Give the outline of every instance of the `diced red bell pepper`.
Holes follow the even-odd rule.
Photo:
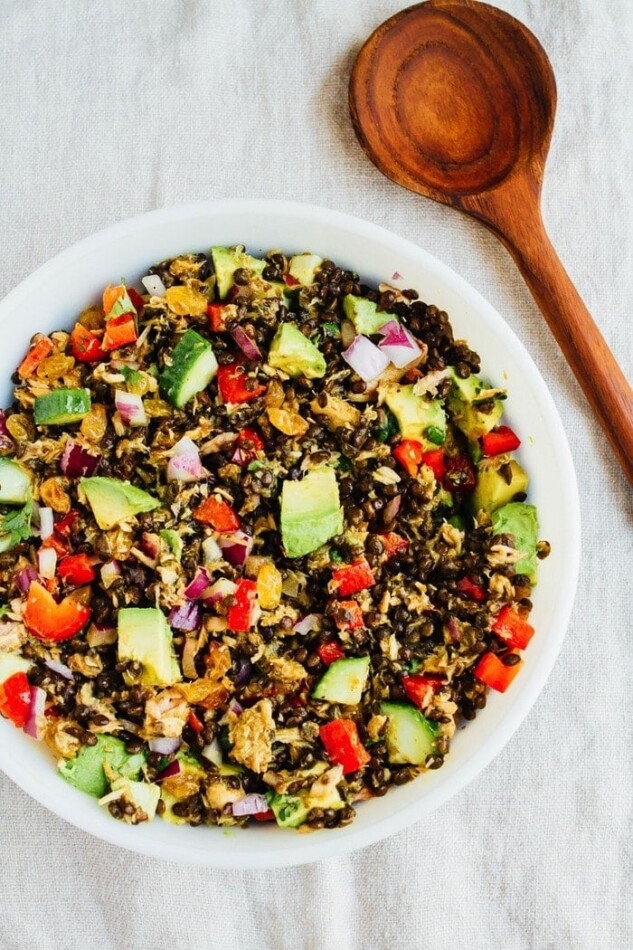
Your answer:
[[[422,444],[416,440],[404,439],[397,443],[392,450],[392,454],[410,476],[416,477],[418,473],[419,467],[423,460],[424,452]]]
[[[219,532],[230,532],[238,529],[240,525],[239,519],[229,504],[225,501],[214,496],[210,496],[193,511],[193,515],[194,519],[202,523],[209,525]]]
[[[53,345],[51,341],[48,337],[44,337],[31,346],[26,356],[18,368],[18,374],[21,379],[27,379],[33,376],[41,362],[53,351]]]
[[[520,614],[515,608],[505,605],[498,614],[492,626],[493,632],[506,641],[511,648],[523,650],[527,647],[536,630]]]
[[[23,728],[27,722],[30,705],[30,685],[25,672],[17,672],[11,676],[0,685],[0,713],[11,721],[19,728]]]
[[[193,710],[190,710],[188,718],[188,724],[195,733],[199,734],[204,731],[204,724],[198,717]]]
[[[243,364],[236,362],[219,366],[217,377],[220,395],[225,403],[238,404],[248,402],[264,394],[268,388],[264,385],[254,384],[252,388],[248,387],[255,382],[249,378]]]
[[[465,596],[476,602],[483,602],[486,598],[486,591],[481,585],[477,584],[467,577],[463,577],[458,582],[456,586],[457,590]]]
[[[137,338],[135,315],[131,313],[124,313],[113,317],[107,321],[105,332],[102,343],[102,349],[108,352],[118,349],[135,342]]]
[[[92,613],[90,609],[68,595],[58,604],[52,595],[39,583],[35,581],[30,584],[24,617],[25,624],[30,633],[38,639],[55,642],[67,640],[79,633],[88,621]]]
[[[257,454],[265,450],[264,442],[256,431],[250,428],[245,428],[238,433],[235,445],[235,451],[232,457],[233,461],[242,466],[246,466],[257,458]]]
[[[102,347],[100,339],[95,334],[79,323],[77,323],[72,331],[70,339],[72,352],[75,359],[80,362],[87,363],[96,362],[106,357],[106,353]]]
[[[284,283],[288,286],[291,287],[299,286],[300,282],[299,280],[289,273],[285,273],[283,276]]]
[[[483,435],[481,442],[483,455],[489,457],[510,452],[520,447],[521,441],[511,428],[504,426],[500,426]]]
[[[369,565],[365,559],[361,559],[334,571],[332,576],[333,584],[337,595],[341,597],[346,597],[368,588],[372,587],[375,583],[375,579],[372,571]]]
[[[481,657],[474,670],[474,675],[481,681],[493,689],[500,692],[505,692],[518,673],[523,664],[521,661],[511,666],[506,665],[497,655],[491,652],[487,652]]]
[[[237,587],[234,596],[234,603],[229,609],[227,615],[228,629],[233,632],[247,632],[252,628],[255,618],[257,608],[256,599],[256,581],[240,578],[237,583]]]
[[[227,330],[226,321],[226,312],[225,305],[217,303],[208,304],[207,312],[211,329],[215,332],[223,332]]]
[[[54,532],[64,538],[71,538],[73,531],[73,527],[79,515],[79,511],[71,510],[67,514],[54,524]]]
[[[272,809],[268,809],[267,811],[255,814],[252,817],[257,821],[261,822],[265,822],[270,821],[275,819],[275,814]]]
[[[59,563],[57,567],[57,573],[69,586],[81,586],[92,582],[95,577],[95,571],[93,565],[93,559],[86,553],[65,556]]]
[[[388,532],[376,535],[383,544],[383,551],[388,561],[402,551],[406,550],[409,545],[408,540],[394,532]]]
[[[342,766],[344,774],[356,771],[368,763],[371,757],[369,753],[360,740],[356,723],[352,720],[342,719],[335,719],[319,727],[319,736],[330,760],[334,764]]]
[[[445,684],[441,677],[418,674],[403,676],[402,685],[409,700],[419,708],[423,708],[429,704],[435,691]]]
[[[443,449],[436,449],[424,453],[422,461],[426,465],[431,469],[437,482],[442,483],[446,474],[445,455]]]
[[[456,492],[469,493],[475,490],[477,479],[476,472],[472,462],[468,456],[464,455],[458,455],[445,457],[445,473],[443,481],[444,488],[450,492]]]
[[[339,630],[350,629],[356,629],[364,626],[364,622],[363,613],[359,604],[353,600],[334,601],[333,618]]]
[[[144,309],[144,302],[142,296],[133,288],[127,288],[127,292],[130,299],[136,311],[139,316],[141,315]]]
[[[328,666],[334,662],[343,658],[345,655],[343,648],[337,640],[332,639],[323,642],[318,645],[316,649],[316,652],[322,661]]]

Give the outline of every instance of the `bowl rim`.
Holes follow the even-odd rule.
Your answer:
[[[557,441],[557,461],[561,481],[566,485],[565,504],[566,547],[568,554],[565,571],[560,581],[556,611],[557,624],[542,647],[537,675],[531,676],[514,703],[486,741],[464,760],[450,784],[429,786],[420,798],[365,829],[350,824],[343,837],[304,836],[305,848],[263,852],[189,850],[185,844],[156,842],[146,838],[135,829],[113,820],[110,827],[94,829],[88,815],[75,813],[71,796],[51,802],[50,789],[31,776],[26,766],[0,746],[0,768],[13,781],[48,810],[94,837],[138,854],[193,865],[225,869],[261,869],[302,865],[345,854],[376,843],[423,818],[463,789],[492,761],[519,727],[545,686],[562,645],[573,607],[580,564],[580,507],[577,480],[565,430],[547,385],[526,348],[500,314],[468,281],[425,249],[379,225],[350,214],[307,203],[275,199],[228,199],[198,201],[167,206],[120,221],[77,241],[38,267],[0,301],[0,328],[5,318],[44,283],[73,261],[80,266],[82,259],[116,240],[166,222],[212,215],[251,214],[308,220],[340,228],[417,258],[420,265],[462,296],[477,311],[485,311],[501,338],[501,344],[519,361],[524,377],[548,416],[549,427]]]

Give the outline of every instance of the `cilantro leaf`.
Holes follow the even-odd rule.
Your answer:
[[[31,523],[34,508],[32,500],[28,500],[22,508],[8,512],[0,520],[0,536],[9,536],[3,539],[3,550],[9,550],[22,541],[30,538],[33,534]]]

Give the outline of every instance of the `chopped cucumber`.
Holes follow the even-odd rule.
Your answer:
[[[367,655],[363,657],[341,659],[331,664],[323,677],[317,684],[312,694],[313,698],[344,705],[356,705],[361,701],[362,693],[365,687],[369,671],[370,659]]]
[[[37,425],[65,425],[80,421],[91,411],[91,397],[89,391],[85,389],[78,389],[62,388],[36,398],[34,404],[34,420]]]
[[[175,408],[182,408],[193,396],[205,389],[217,373],[218,365],[210,342],[193,330],[189,329],[183,335],[171,354],[171,365],[164,370],[159,379],[160,388],[163,395]]]
[[[25,504],[28,499],[29,495],[30,482],[27,474],[20,464],[12,460],[5,458],[0,458],[0,503],[12,505],[20,505]]]
[[[389,761],[393,764],[423,764],[428,756],[434,752],[437,733],[437,728],[415,708],[409,705],[385,702],[381,705],[382,714],[388,717],[387,730],[385,736]]]

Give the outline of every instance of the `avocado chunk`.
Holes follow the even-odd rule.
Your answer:
[[[294,828],[298,827],[305,822],[310,809],[309,804],[299,796],[295,795],[281,794],[272,794],[268,796],[270,809],[274,812],[276,821],[278,826],[284,828]]]
[[[313,698],[344,705],[356,705],[361,701],[362,693],[367,682],[370,660],[368,656],[340,659],[330,664],[327,671],[317,684],[312,694]]]
[[[91,411],[91,396],[87,389],[60,388],[35,399],[33,408],[34,414],[35,425],[65,425],[80,421]]]
[[[446,435],[446,415],[441,399],[428,400],[422,395],[415,394],[413,385],[393,385],[388,387],[386,391],[385,402],[397,420],[402,439],[411,439],[420,442],[426,450],[431,450],[444,443]]]
[[[315,283],[316,277],[316,273],[323,262],[322,258],[316,255],[308,253],[304,253],[293,256],[290,260],[288,271],[289,275],[299,282],[303,286],[310,286]]]
[[[159,384],[162,395],[176,408],[181,408],[194,396],[206,388],[217,373],[218,364],[210,342],[193,330],[187,329],[171,353],[171,362],[159,377]]]
[[[499,508],[492,514],[492,528],[495,535],[505,534],[513,536],[516,549],[522,552],[524,556],[513,566],[516,573],[528,576],[532,584],[536,584],[537,576],[537,552],[538,529],[537,511],[535,506],[514,501]]]
[[[284,323],[278,329],[272,341],[268,357],[268,363],[273,367],[281,370],[293,378],[303,375],[310,379],[324,377],[326,370],[326,364],[325,359],[313,342],[306,337],[293,323]]]
[[[503,403],[500,397],[506,393],[501,389],[491,389],[487,383],[477,375],[472,374],[465,379],[461,379],[453,370],[452,375],[452,385],[447,401],[447,405],[452,415],[453,422],[466,436],[471,442],[475,442],[481,437],[493,429],[497,424],[503,412]],[[478,406],[487,402],[492,402],[492,410],[484,413]]]
[[[367,299],[348,294],[343,299],[343,309],[346,316],[353,324],[358,335],[375,335],[387,323],[398,319],[395,315],[382,312],[378,312],[376,303]]]
[[[60,774],[70,784],[93,797],[101,798],[107,793],[108,781],[104,768],[106,764],[112,771],[125,778],[136,779],[145,763],[145,757],[143,753],[131,755],[127,753],[123,742],[111,735],[98,735],[95,746],[84,746],[75,758],[60,762],[58,768]]]
[[[216,282],[219,298],[224,300],[233,282],[233,278],[235,271],[242,268],[252,271],[254,275],[260,276],[266,265],[266,261],[255,258],[245,253],[242,244],[233,247],[213,246],[211,252],[216,278]]]
[[[172,631],[162,611],[157,608],[123,608],[118,611],[118,661],[131,660],[141,663],[143,670],[140,681],[143,686],[169,686],[181,680],[181,673],[173,648],[173,636]]]
[[[118,777],[111,782],[112,792],[105,797],[100,804],[106,804],[115,800],[125,805],[131,805],[133,809],[132,814],[124,813],[123,820],[131,824],[137,824],[147,821],[152,821],[155,817],[157,806],[161,796],[161,790],[157,784],[133,781],[124,777]]]
[[[0,458],[0,503],[10,505],[22,505],[27,502],[30,492],[30,479],[25,469],[17,462],[7,458]]]
[[[331,538],[341,533],[343,529],[343,520],[338,487],[335,472],[330,468],[325,467],[311,471],[300,481],[285,480],[283,484],[281,499],[281,530],[283,544],[288,557],[301,557],[317,549]]]
[[[490,513],[514,500],[516,495],[526,493],[528,484],[528,475],[515,459],[508,460],[503,455],[483,460],[478,464],[477,486],[472,497],[472,510],[475,514],[482,508]]]
[[[433,753],[437,736],[437,727],[424,717],[421,712],[412,706],[404,704],[385,702],[381,705],[382,714],[388,717],[387,729],[385,736],[388,758],[392,764],[410,764],[419,765],[424,763],[428,755]]]
[[[80,479],[80,485],[84,492],[92,510],[96,521],[100,528],[107,530],[139,513],[148,512],[160,507],[160,501],[149,494],[125,481],[114,478],[98,476]]]

